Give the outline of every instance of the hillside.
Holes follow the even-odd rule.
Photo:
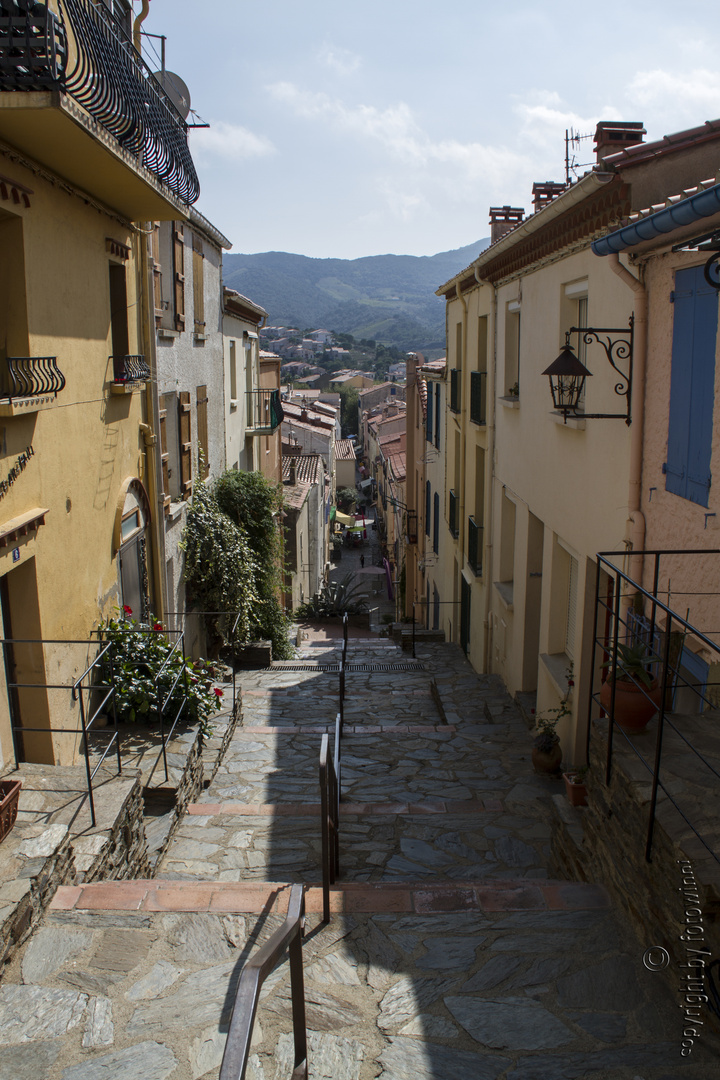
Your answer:
[[[354,260],[318,259],[282,252],[251,254],[227,254],[224,259],[224,283],[268,309],[270,324],[295,326],[299,328],[320,327],[396,346],[402,350],[441,351],[445,348],[444,302],[433,294],[435,289],[469,264],[490,243],[487,238],[462,248],[422,257],[390,255],[373,256]]]

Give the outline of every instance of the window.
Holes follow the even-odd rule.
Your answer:
[[[457,538],[459,534],[459,500],[456,492],[452,488],[449,492],[449,500],[448,511],[449,527],[452,537]]]
[[[109,266],[110,304],[111,314],[111,348],[113,357],[123,357],[129,355],[127,294],[126,275],[125,266],[112,263]]]
[[[519,396],[519,381],[520,369],[519,365],[520,351],[520,301],[516,300],[506,304],[505,322],[505,382],[504,391],[507,396],[514,397]]]
[[[702,265],[677,271],[675,277],[671,380],[667,459],[664,467],[667,491],[706,507],[709,499],[714,398],[715,358],[718,317],[718,292],[705,281]]]
[[[461,371],[458,369],[452,369],[450,373],[450,410],[459,414],[461,407]]]
[[[588,320],[588,279],[583,279],[564,285],[561,307],[561,327],[560,346],[565,344],[565,333],[570,327],[585,328],[589,325]],[[581,363],[587,367],[587,355],[588,347],[581,334],[573,334],[570,343]],[[584,412],[587,380],[583,388],[578,404],[578,409]]]
[[[440,514],[440,504],[439,493],[435,492],[433,498],[433,508],[434,512],[433,527],[433,550],[437,555],[439,551],[439,536]]]
[[[167,408],[161,408],[159,412],[160,424],[160,445],[161,451],[162,485],[165,511],[167,512],[171,501],[170,482],[170,466],[168,446],[167,419]]]
[[[427,536],[430,537],[431,533],[431,486],[430,481],[426,481],[426,496],[425,519],[425,531]]]
[[[236,350],[236,342],[232,339],[229,344],[230,370],[230,404],[231,408],[237,408],[237,373]]]
[[[565,654],[572,660],[575,654],[576,619],[577,609],[578,563],[573,556],[569,556],[568,579],[568,594],[565,641]]]

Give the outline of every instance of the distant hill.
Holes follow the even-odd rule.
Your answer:
[[[352,335],[357,339],[367,338],[405,350],[445,350],[445,324],[444,301],[434,295],[435,289],[468,265],[490,244],[487,238],[462,248],[422,257],[383,255],[352,260],[318,259],[282,252],[269,252],[257,254],[227,254],[224,259],[224,283],[268,309],[270,325],[323,328]]]

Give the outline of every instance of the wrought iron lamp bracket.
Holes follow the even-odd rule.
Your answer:
[[[616,395],[626,398],[626,413],[604,414],[576,413],[582,419],[604,418],[617,418],[625,420],[628,426],[632,423],[631,408],[634,335],[634,315],[630,315],[628,328],[584,328],[572,327],[566,333],[566,344],[570,344],[570,335],[578,334],[578,344],[581,340],[587,345],[597,343],[604,349],[607,361],[620,378],[614,388]]]
[[[716,290],[720,291],[720,251],[716,250],[711,253],[704,267],[704,277],[708,284]]]

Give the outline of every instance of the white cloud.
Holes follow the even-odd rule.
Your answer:
[[[501,179],[509,176],[524,164],[523,156],[504,147],[495,147],[476,142],[463,142],[456,139],[433,140],[418,124],[410,107],[402,102],[382,108],[361,104],[351,106],[326,94],[305,91],[290,83],[282,82],[271,85],[268,89],[275,100],[289,107],[296,115],[309,120],[320,120],[340,131],[382,145],[389,154],[415,169],[426,170],[434,165],[454,166],[458,171],[448,176],[449,184],[463,186],[489,175]]]
[[[358,55],[345,48],[334,46],[326,42],[318,51],[318,61],[339,75],[349,75],[357,71],[362,66],[362,60]]]
[[[208,129],[196,129],[193,134],[192,151],[199,158],[218,157],[233,161],[240,161],[269,156],[276,152],[273,143],[262,135],[258,135],[239,125],[218,121]]]
[[[695,123],[700,123],[705,119],[715,119],[720,109],[720,72],[703,69],[690,70],[682,73],[658,69],[638,72],[626,88],[629,97],[643,107],[661,110],[664,114],[691,113],[696,117]]]

